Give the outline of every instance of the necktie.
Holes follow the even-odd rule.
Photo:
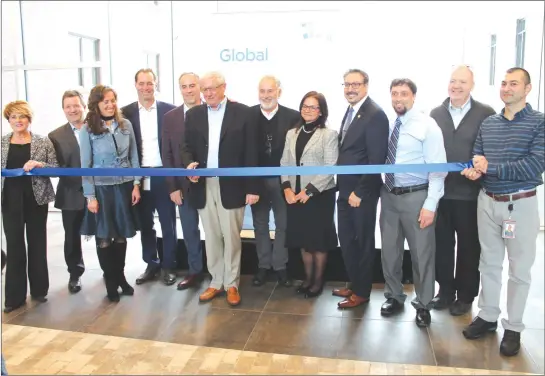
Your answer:
[[[387,157],[386,164],[395,164],[396,154],[399,136],[400,131],[401,121],[398,116],[396,120],[395,125],[389,140]],[[395,185],[394,184],[395,180],[394,173],[385,173],[385,184],[389,192],[391,192]]]
[[[343,142],[347,131],[352,121],[354,109],[351,105],[350,108],[346,117],[342,132],[342,137],[341,142]]]

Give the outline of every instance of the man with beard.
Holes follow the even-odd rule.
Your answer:
[[[435,214],[439,202],[444,192],[444,180],[447,174],[443,172],[424,173],[413,172],[409,173],[385,173],[385,185],[381,188],[381,208],[380,223],[382,243],[382,265],[385,282],[385,295],[387,299],[381,308],[381,315],[388,316],[402,309],[406,298],[401,281],[404,239],[407,239],[411,255],[414,284],[416,296],[412,303],[417,311],[415,320],[418,327],[426,327],[430,325],[431,319],[430,313],[435,286]],[[421,164],[446,163],[446,154],[441,130],[433,118],[413,108],[417,90],[415,83],[409,79],[393,79],[390,88],[393,109],[398,116],[391,126],[386,164]]]
[[[61,176],[56,189],[55,207],[61,210],[63,225],[65,233],[64,250],[65,261],[70,275],[67,289],[72,293],[78,293],[81,289],[81,275],[86,271],[82,255],[82,249],[80,229],[86,209],[86,203],[82,188],[82,178],[78,176]],[[60,167],[75,168],[81,168],[79,141],[79,133],[84,120],[85,103],[82,94],[74,89],[64,92],[62,99],[62,107],[68,122],[51,132],[48,136],[54,146],[58,162]]]
[[[285,245],[285,236],[287,216],[287,209],[279,176],[263,177],[261,184],[260,200],[251,207],[256,241],[256,248],[258,259],[258,271],[253,280],[254,286],[259,286],[265,283],[268,271],[272,268],[277,274],[278,282],[285,287],[291,286],[291,282],[287,275],[286,266],[288,259],[288,251]],[[259,81],[258,92],[260,104],[251,108],[252,113],[255,118],[254,123],[259,128],[260,148],[260,159],[259,166],[264,167],[279,167],[287,131],[295,126],[300,119],[300,113],[277,103],[281,93],[280,81],[273,76],[265,76]],[[269,227],[269,217],[271,206],[275,220],[275,236],[274,245],[271,246]]]

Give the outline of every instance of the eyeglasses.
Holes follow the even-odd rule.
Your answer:
[[[349,88],[352,87],[356,89],[359,89],[362,85],[366,85],[364,83],[360,82],[351,83],[347,82],[345,82],[342,84],[345,88]]]
[[[201,88],[201,92],[204,93],[208,92],[206,91],[214,92],[219,88],[225,84],[221,84],[214,87],[208,88]]]
[[[302,110],[317,111],[321,108],[318,106],[310,106],[303,104],[302,106]]]

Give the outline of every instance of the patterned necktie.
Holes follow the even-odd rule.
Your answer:
[[[388,147],[388,151],[387,155],[386,164],[395,164],[397,147],[398,143],[399,135],[400,131],[401,121],[398,116],[396,120],[395,125],[389,140]],[[394,187],[394,173],[385,173],[385,185],[390,193]]]
[[[342,137],[341,142],[343,142],[348,129],[349,128],[352,121],[354,109],[351,105],[350,108],[346,117],[342,132]]]

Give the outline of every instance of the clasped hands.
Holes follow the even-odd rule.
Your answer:
[[[285,198],[287,203],[289,204],[293,204],[298,202],[305,203],[310,199],[310,198],[311,197],[306,194],[306,189],[303,189],[300,193],[296,195],[292,188],[285,188],[284,191]]]
[[[488,166],[488,162],[484,156],[476,155],[473,159],[473,166],[475,167],[465,168],[461,173],[462,175],[471,180],[476,180],[480,178],[484,174],[486,174]]]

